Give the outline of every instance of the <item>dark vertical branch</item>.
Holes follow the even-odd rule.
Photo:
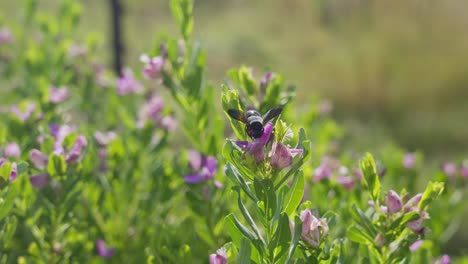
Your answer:
[[[122,36],[122,18],[123,12],[122,5],[120,0],[109,0],[111,9],[112,32],[112,36],[113,42],[112,40],[113,54],[113,67],[116,74],[120,76],[122,72],[123,59],[124,53],[124,46]]]

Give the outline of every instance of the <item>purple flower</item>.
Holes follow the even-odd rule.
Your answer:
[[[402,208],[402,202],[400,196],[395,191],[391,190],[389,190],[385,198],[385,203],[388,209],[389,214],[393,214],[399,212]]]
[[[451,162],[447,162],[443,164],[442,167],[443,172],[450,178],[454,177],[456,175],[457,169],[455,164]]]
[[[108,259],[112,257],[115,253],[115,248],[108,248],[103,240],[98,239],[97,241],[96,239],[96,246],[98,253],[98,255],[104,258]]]
[[[162,98],[156,95],[152,95],[144,105],[140,109],[138,115],[137,127],[142,129],[148,120],[153,121],[156,125],[161,127],[167,131],[173,131],[177,126],[177,121],[171,116],[163,116],[164,103]]]
[[[427,213],[423,211],[424,212],[420,212],[420,217],[417,219],[413,221],[407,223],[407,227],[417,234],[423,234],[424,232],[423,221],[428,218],[428,214]]]
[[[149,79],[160,79],[161,77],[161,73],[163,69],[164,63],[164,58],[161,56],[151,58],[146,54],[144,54],[140,56],[140,61],[146,64],[145,65],[143,72],[144,76]]]
[[[50,177],[47,173],[45,173],[41,174],[31,175],[29,179],[30,179],[30,184],[31,182],[32,186],[38,189],[40,189],[48,185],[50,181],[51,178]]]
[[[7,158],[10,157],[19,158],[21,154],[21,152],[18,144],[16,143],[9,143],[5,148],[5,155]]]
[[[319,219],[315,217],[309,209],[303,210],[300,214],[300,218],[302,222],[302,227],[301,236],[302,240],[310,246],[314,248],[318,248],[323,237],[327,236],[328,230],[328,225],[324,219]]]
[[[420,248],[420,247],[423,243],[425,241],[421,240],[418,240],[416,241],[412,244],[409,246],[409,248],[411,251],[415,251]]]
[[[67,163],[72,163],[76,161],[80,158],[81,154],[82,151],[87,144],[86,138],[82,135],[78,135],[75,142],[72,147],[68,153],[65,158]]]
[[[327,164],[323,163],[321,165],[314,170],[314,180],[317,182],[331,177],[332,175],[332,170]]]
[[[133,73],[131,69],[127,68],[123,70],[122,75],[117,81],[117,85],[116,87],[118,95],[122,96],[127,95],[131,93],[139,93],[143,91],[143,87],[141,83],[137,80],[134,77]]]
[[[47,166],[48,162],[48,157],[45,155],[40,151],[36,149],[32,149],[30,152],[29,158],[36,168],[41,170],[45,168]]]
[[[3,44],[5,44],[12,43],[14,39],[13,40],[13,36],[11,32],[8,28],[4,27],[0,29],[0,45]]]
[[[219,249],[218,249],[216,253],[214,254],[210,254],[209,259],[210,264],[227,264],[227,253],[225,248],[223,247]]]
[[[31,103],[28,103],[24,112],[23,111],[19,109],[17,105],[13,105],[10,110],[17,118],[24,122],[25,121],[26,121],[31,117],[34,112],[36,108],[36,106],[35,104],[30,102]]]
[[[257,164],[259,164],[265,160],[265,146],[269,143],[273,129],[273,125],[271,123],[267,123],[264,128],[264,132],[260,138],[254,138],[252,142],[244,141],[236,141],[235,143],[240,147],[245,149],[246,153],[252,156]]]
[[[415,154],[413,153],[406,153],[403,157],[402,163],[404,168],[409,169],[415,168],[414,167],[416,159],[415,158]]]
[[[16,162],[12,162],[14,163],[11,163],[11,170],[9,178],[10,181],[14,181],[16,179],[17,175],[17,166]]]
[[[49,89],[49,102],[55,104],[61,103],[68,99],[70,95],[68,88],[64,87],[56,88],[55,86],[51,86]]]
[[[194,173],[186,175],[183,179],[188,183],[195,184],[203,181],[207,181],[213,179],[217,171],[218,163],[215,157],[211,156],[206,156],[198,152],[193,150],[189,150],[188,153],[189,164]]]

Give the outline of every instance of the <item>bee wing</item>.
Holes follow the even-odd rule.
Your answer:
[[[230,117],[239,121],[246,123],[247,121],[243,112],[235,109],[229,109],[227,112]]]
[[[263,124],[266,124],[267,122],[280,115],[283,109],[282,107],[277,107],[279,108],[275,108],[271,109],[264,115],[263,120]]]

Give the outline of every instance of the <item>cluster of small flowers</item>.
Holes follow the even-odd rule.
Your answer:
[[[8,160],[13,159],[19,159],[21,155],[21,151],[19,146],[17,143],[13,142],[6,145],[4,150],[3,153],[4,157],[1,156],[2,151],[0,150],[0,169]],[[16,179],[17,175],[17,163],[12,161],[11,166],[11,171],[9,177],[9,181],[12,181]]]
[[[185,183],[193,184],[213,180],[217,172],[218,167],[218,163],[217,159],[213,156],[207,156],[194,150],[188,150],[188,156],[189,166],[193,173],[184,176]],[[222,188],[223,186],[221,182],[215,180],[214,185],[218,188]]]
[[[339,161],[336,159],[328,156],[324,156],[320,165],[314,170],[313,175],[313,179],[316,183],[326,179],[331,179],[335,175],[336,182],[343,186],[347,190],[351,190],[355,185],[357,183],[362,179],[362,174],[360,170],[356,168],[351,171],[345,166],[341,165]]]
[[[418,205],[423,195],[420,192],[411,198],[403,205],[402,199],[400,197],[395,191],[391,190],[387,192],[385,199],[385,205],[380,207],[380,212],[385,213],[392,215],[399,213],[404,214],[411,212],[419,212],[419,218],[407,223],[407,227],[417,234],[424,234],[423,220],[430,218],[429,217],[428,213],[419,209]]]
[[[40,144],[46,138],[52,136],[54,140],[54,147],[53,154],[60,155],[64,157],[67,164],[72,164],[77,162],[82,156],[83,151],[87,143],[86,138],[82,135],[78,135],[75,141],[70,149],[66,149],[63,145],[63,143],[66,137],[73,132],[72,128],[68,126],[59,126],[54,124],[49,126],[50,131],[51,135],[41,135],[38,140]],[[43,171],[47,168],[49,160],[48,156],[37,149],[32,149],[29,153],[29,157],[36,169]],[[42,188],[48,185],[51,179],[47,172],[43,172],[38,174],[32,175],[30,176],[30,180],[32,185],[37,188]]]
[[[245,152],[253,158],[257,164],[267,161],[274,169],[282,169],[287,167],[291,165],[293,160],[293,155],[304,152],[302,149],[297,149],[289,148],[281,142],[273,142],[273,135],[272,137],[273,126],[271,123],[267,123],[264,128],[264,132],[260,138],[255,138],[251,141],[236,141],[236,144],[240,147],[245,150]],[[270,146],[271,142],[271,148],[267,156],[266,153]]]
[[[451,162],[447,162],[443,163],[441,167],[443,172],[448,178],[453,180],[454,179],[458,176],[460,176],[465,179],[468,179],[468,160],[465,160],[461,165],[457,165],[456,163]]]

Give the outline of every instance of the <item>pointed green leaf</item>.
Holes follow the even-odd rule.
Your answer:
[[[251,254],[252,250],[251,246],[251,242],[245,238],[242,238],[238,256],[237,257],[237,263],[244,264],[250,264],[251,262]]]
[[[284,200],[284,208],[283,212],[285,212],[288,216],[292,217],[295,214],[296,210],[300,203],[303,197],[304,193],[305,180],[304,179],[304,174],[302,170],[300,170],[295,174],[292,185],[291,186],[288,191]]]
[[[364,179],[367,185],[368,190],[373,201],[378,201],[381,189],[380,182],[377,172],[375,162],[373,156],[369,153],[367,153],[364,158],[360,161],[360,168],[364,177]]]
[[[425,210],[428,205],[434,200],[443,192],[444,188],[444,183],[442,182],[429,182],[423,194],[419,203],[418,208],[421,210]]]
[[[374,238],[372,237],[363,230],[360,229],[355,226],[352,226],[347,229],[347,238],[351,240],[360,244],[370,245],[374,245],[375,243]]]
[[[52,154],[49,157],[49,161],[47,167],[47,171],[49,175],[54,176],[61,176],[65,174],[66,172],[67,165],[64,157],[60,155]]]

